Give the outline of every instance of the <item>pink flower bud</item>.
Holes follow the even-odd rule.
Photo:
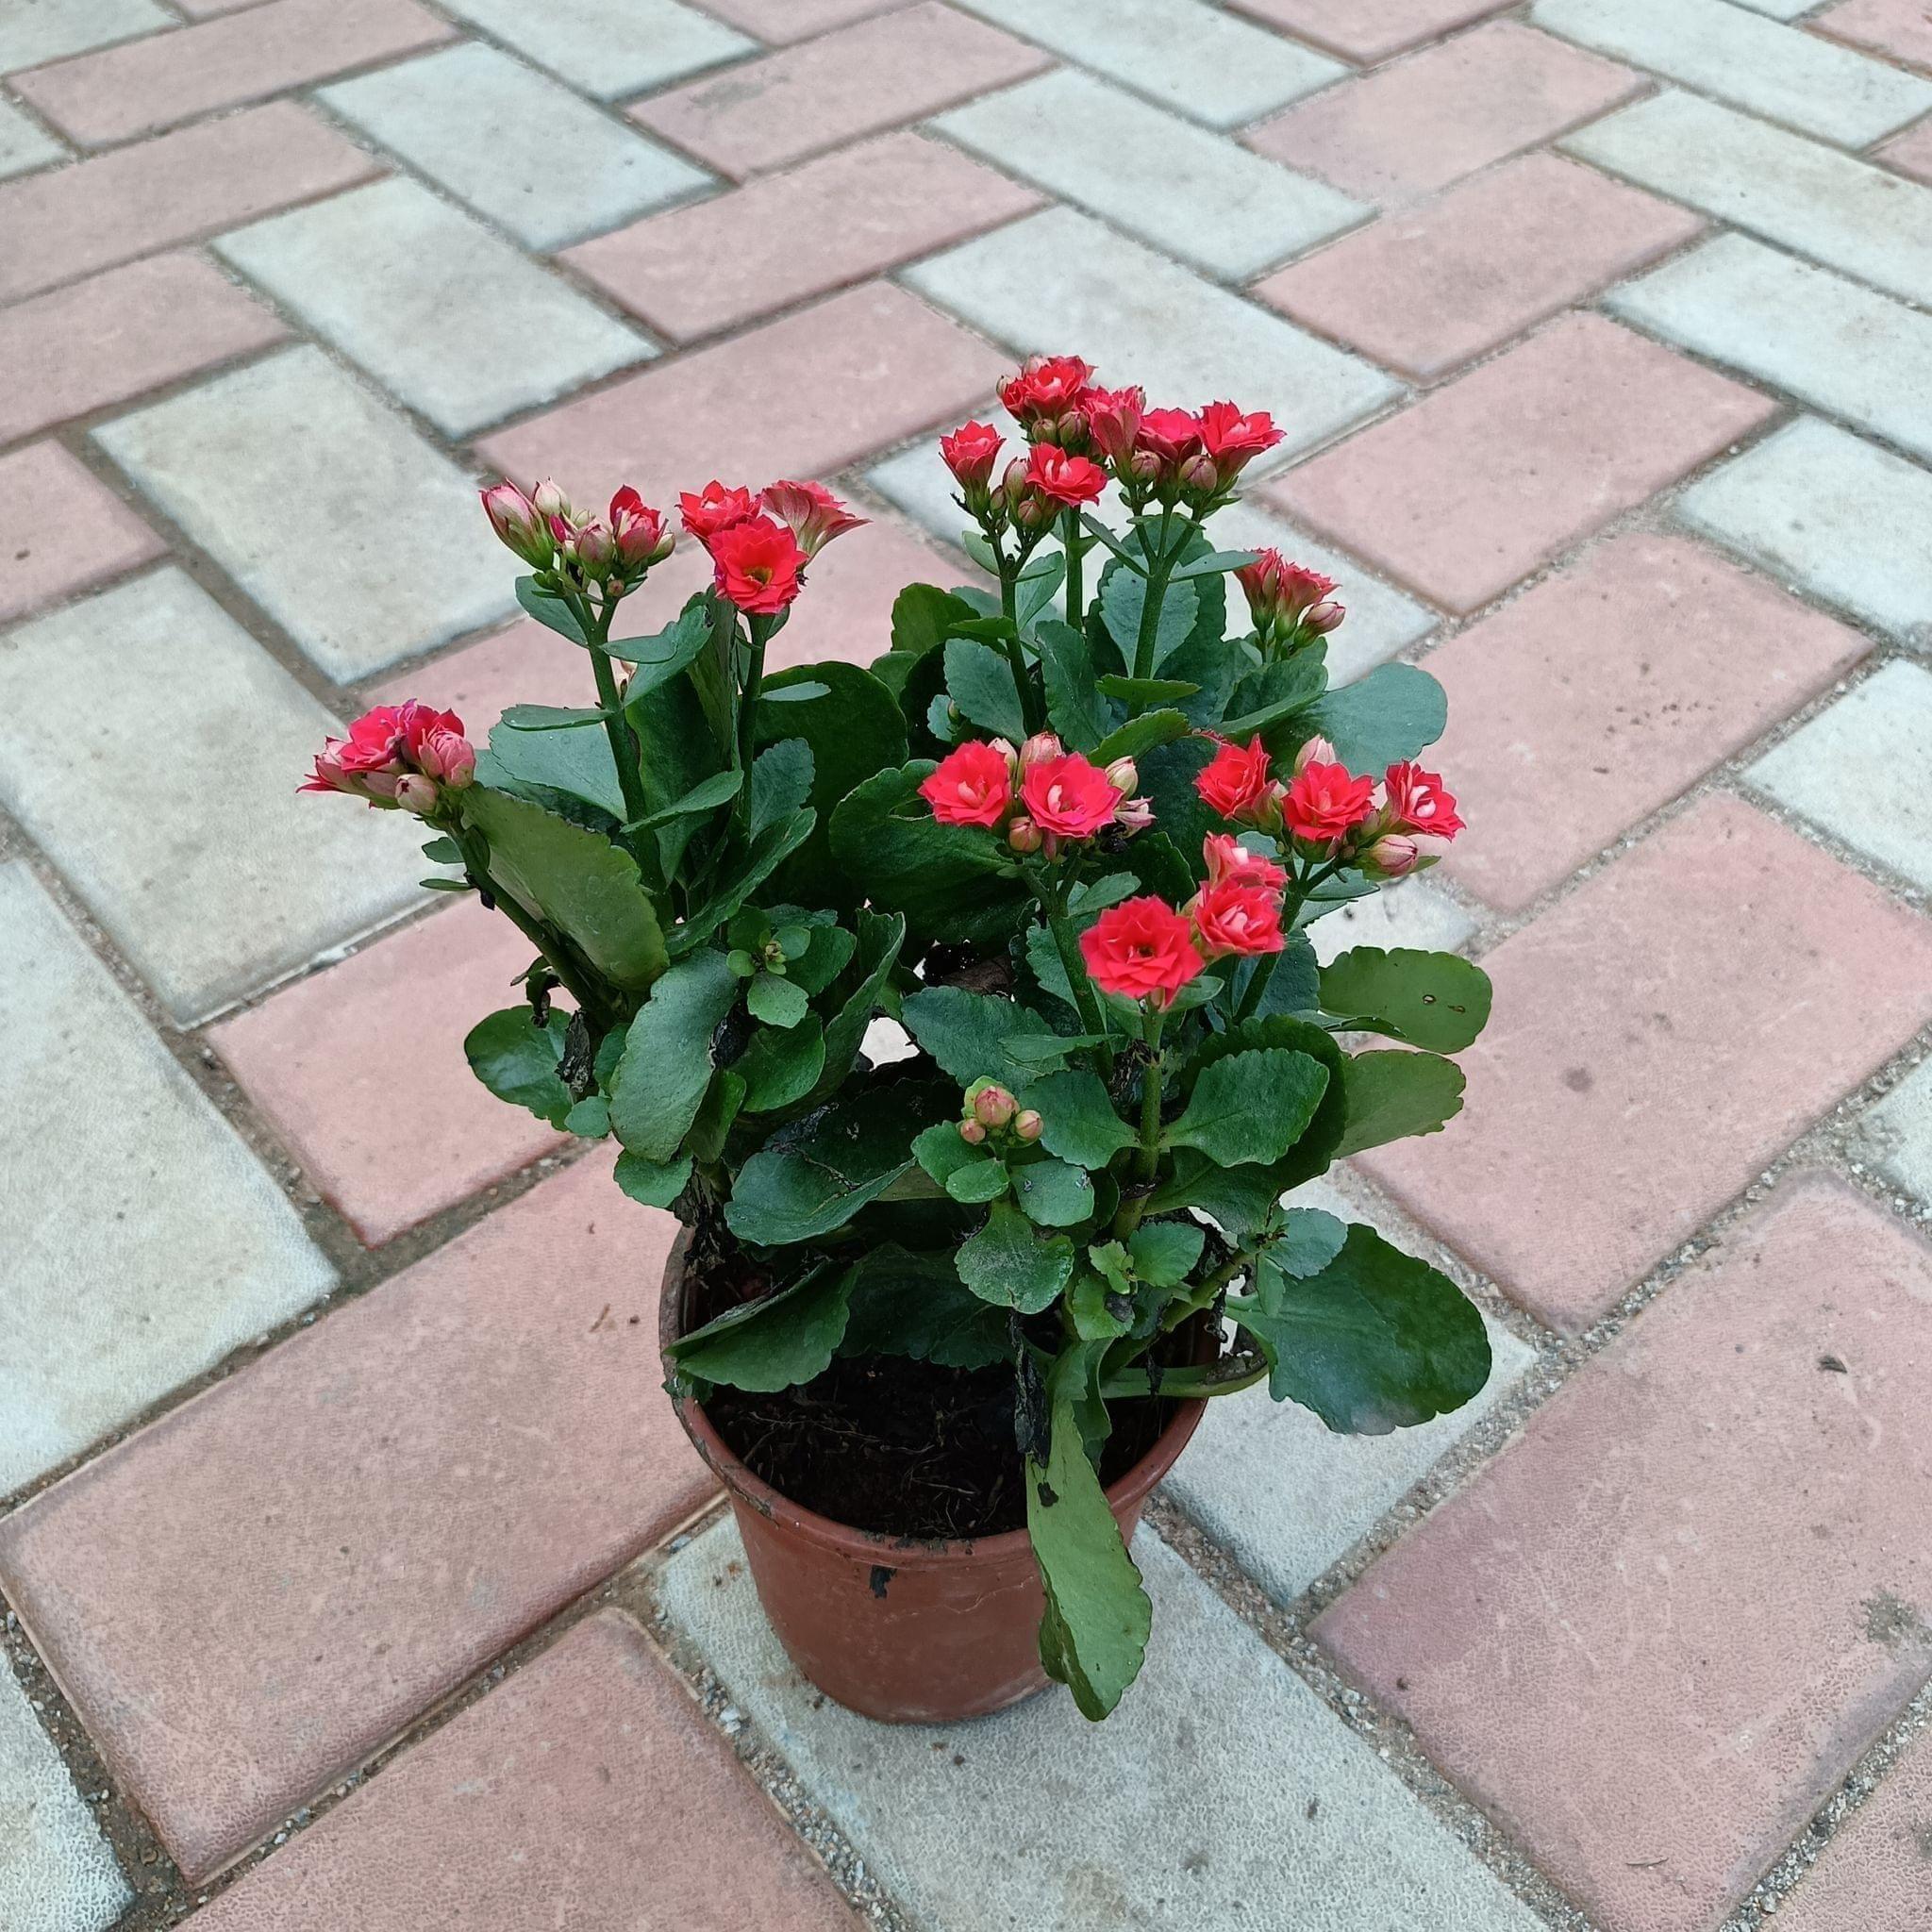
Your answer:
[[[1143,797],[1124,800],[1117,809],[1114,822],[1129,836],[1134,836],[1149,828],[1154,823],[1155,815],[1151,798]]]
[[[1138,785],[1138,770],[1133,760],[1127,757],[1112,761],[1106,769],[1106,775],[1114,788],[1124,794],[1133,792]]]
[[[1384,834],[1358,855],[1357,862],[1364,873],[1371,876],[1397,880],[1417,870],[1424,860],[1423,851],[1415,839],[1401,834]]]
[[[1185,490],[1202,496],[1211,495],[1220,487],[1221,477],[1214,460],[1204,452],[1198,452],[1182,463],[1179,472],[1179,481]]]
[[[545,523],[528,497],[514,483],[505,480],[481,492],[481,499],[489,520],[499,540],[523,560],[539,567],[549,564],[555,549]]]
[[[425,774],[457,790],[464,789],[474,781],[475,753],[470,741],[458,732],[438,725],[425,733],[415,755],[418,767]]]
[[[1007,840],[1010,849],[1023,856],[1029,856],[1040,851],[1043,842],[1042,835],[1038,825],[1030,819],[1021,817],[1014,819],[1008,830]]]
[[[418,773],[406,773],[395,779],[394,798],[397,805],[420,816],[426,815],[436,808],[439,799],[438,788],[434,780]]]
[[[638,573],[669,554],[675,538],[660,511],[643,503],[636,490],[626,485],[613,495],[608,511],[617,566],[626,573]]]
[[[610,529],[601,522],[591,521],[575,531],[571,547],[578,563],[587,576],[600,579],[609,572],[617,554],[616,541]]]
[[[535,510],[547,521],[560,518],[567,522],[572,521],[572,512],[567,499],[554,479],[546,478],[539,484],[531,498]]]
[[[1008,465],[1002,475],[1001,487],[1008,503],[1018,504],[1024,499],[1028,489],[1028,466],[1025,458],[1016,457]]]
[[[961,1139],[970,1144],[977,1145],[984,1142],[987,1138],[987,1128],[975,1119],[964,1119],[958,1124],[958,1132]]]
[[[1020,769],[1024,772],[1038,764],[1063,756],[1062,741],[1053,732],[1041,731],[1028,738],[1022,746],[1019,755]]]
[[[1298,776],[1309,763],[1335,764],[1341,762],[1334,745],[1324,737],[1317,735],[1306,741],[1296,752],[1293,762],[1293,774]]]
[[[1039,1112],[1029,1108],[1018,1113],[1012,1123],[1012,1129],[1018,1139],[1025,1142],[1033,1142],[1039,1140],[1043,1129],[1043,1120]]]
[[[1002,1086],[995,1083],[979,1088],[972,1096],[971,1102],[974,1118],[989,1128],[1003,1127],[1012,1121],[1018,1109],[1014,1096]]]
[[[1303,628],[1318,635],[1326,635],[1339,627],[1345,616],[1345,608],[1333,600],[1324,600],[1310,608],[1304,615],[1301,621]]]

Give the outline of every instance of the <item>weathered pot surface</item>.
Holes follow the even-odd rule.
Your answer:
[[[759,1478],[726,1445],[697,1403],[675,1399],[681,1424],[729,1496],[762,1607],[786,1653],[806,1677],[838,1703],[867,1716],[892,1723],[939,1723],[990,1714],[1045,1688],[1037,1638],[1044,1599],[1029,1541],[1024,1529],[962,1541],[903,1539],[850,1527],[796,1505]],[[1125,1538],[1131,1539],[1148,1494],[1174,1465],[1198,1424],[1206,1403],[1182,1401],[1149,1454],[1108,1489],[1108,1502]],[[685,1331],[687,1229],[679,1233],[667,1264],[660,1304],[660,1345],[666,1348]]]

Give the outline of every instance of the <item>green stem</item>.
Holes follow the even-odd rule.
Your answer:
[[[1062,541],[1065,558],[1065,608],[1068,622],[1077,630],[1083,627],[1084,604],[1082,575],[1084,549],[1081,535],[1080,511],[1070,508],[1063,513]]]
[[[640,746],[625,719],[618,712],[619,697],[612,662],[606,650],[616,604],[605,603],[600,615],[592,615],[588,598],[582,601],[578,614],[592,641],[591,662],[601,708],[607,713],[604,723],[625,807],[625,822],[634,822],[646,816],[649,808],[641,779]]]
[[[1142,1076],[1142,1091],[1139,1141],[1134,1161],[1135,1189],[1125,1191],[1114,1222],[1113,1235],[1123,1239],[1138,1226],[1145,1211],[1145,1203],[1158,1173],[1160,1142],[1163,1060],[1159,1045],[1164,1014],[1152,1008],[1144,1015],[1142,1039],[1149,1057]]]
[[[560,942],[488,874],[487,847],[473,831],[458,829],[456,834],[472,885],[487,895],[495,908],[508,917],[548,964],[559,984],[569,992],[589,1023],[601,1024],[606,1017],[605,1003],[595,984],[585,976]]]
[[[1028,875],[1044,914],[1086,1033],[1102,1040],[1099,1051],[1105,1070],[1110,1076],[1115,1058],[1105,1038],[1105,1019],[1097,1003],[1062,896],[1036,874]]]
[[[1267,1361],[1258,1352],[1243,1351],[1208,1365],[1157,1371],[1158,1379],[1151,1391],[1167,1400],[1205,1399],[1237,1392],[1265,1379],[1269,1373]],[[1102,1381],[1099,1392],[1105,1401],[1149,1395],[1152,1378],[1145,1369],[1136,1369]]]
[[[996,552],[999,568],[1002,613],[1016,627],[1004,641],[1025,732],[1029,736],[1041,728],[1042,719],[1040,704],[1034,692],[1031,677],[1023,644],[1017,630],[1017,583],[1024,558],[1008,559],[1003,552]]]
[[[772,630],[771,620],[748,614],[749,659],[739,700],[735,750],[736,769],[747,775],[738,794],[740,814],[749,816],[750,803],[749,774],[753,758],[756,708],[761,691],[767,641]]]

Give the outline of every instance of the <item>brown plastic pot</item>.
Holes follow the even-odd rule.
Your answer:
[[[761,1480],[731,1452],[696,1402],[674,1398],[683,1427],[729,1496],[762,1607],[785,1651],[806,1677],[838,1703],[874,1719],[894,1723],[939,1723],[984,1715],[1014,1704],[1046,1687],[1037,1643],[1044,1599],[1028,1537],[1024,1530],[963,1541],[904,1540],[842,1524],[800,1507]],[[1124,1538],[1131,1539],[1148,1494],[1172,1468],[1201,1421],[1205,1401],[1183,1400],[1148,1455],[1108,1489],[1108,1499]],[[660,1305],[660,1344],[666,1348],[686,1331],[688,1230],[679,1234],[668,1260]]]

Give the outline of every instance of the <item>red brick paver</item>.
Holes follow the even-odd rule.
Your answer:
[[[1734,798],[1706,798],[1483,958],[1495,986],[1494,1019],[1463,1061],[1470,1077],[1466,1111],[1442,1137],[1394,1143],[1362,1157],[1362,1164],[1430,1226],[1549,1324],[1579,1332],[1745,1185],[1815,1118],[1932,1019],[1932,922],[1907,910],[1810,843]]]
[[[674,1223],[622,1197],[601,1154],[542,1185],[479,1227],[132,1438],[0,1524],[0,1580],[108,1758],[192,1879],[216,1871],[514,1641],[655,1540],[703,1499],[708,1485],[658,1386],[657,1287]]]
[[[1932,1885],[1927,1879],[1932,1863],[1932,1732],[1921,1737],[1861,1811],[1847,1824],[1802,1882],[1776,1920],[1779,1932],[1922,1932],[1932,1926]]]
[[[1574,314],[1419,403],[1287,475],[1267,490],[1282,506],[1455,611],[1473,611],[1624,509],[1630,508],[1769,419],[1776,407],[1769,399],[1595,315]]]
[[[0,184],[0,301],[10,301],[163,247],[206,236],[292,204],[348,187],[381,172],[377,162],[301,106],[277,102],[71,166]]]
[[[165,547],[155,531],[63,449],[43,441],[0,458],[0,623],[151,560]]]
[[[324,1195],[373,1246],[568,1143],[534,1115],[495,1099],[471,1073],[461,1044],[472,1024],[490,1012],[521,1003],[522,989],[511,982],[530,964],[534,949],[514,927],[471,900],[424,920],[213,1029],[209,1037],[242,1087],[270,1118]]]
[[[1807,19],[1807,25],[1811,29],[1877,52],[1932,74],[1932,17],[1923,0],[1841,0]]]
[[[1446,874],[1498,909],[1515,913],[1845,671],[1869,649],[1866,640],[1686,539],[1638,532],[1616,537],[1449,641],[1427,663],[1449,695],[1449,728],[1430,754],[1453,776],[1461,812],[1473,828],[1445,857]]]
[[[1370,64],[1502,10],[1510,0],[1230,0],[1235,9],[1357,62]]]
[[[843,467],[875,449],[971,408],[982,408],[1008,360],[900,289],[870,283],[561,408],[482,441],[484,458],[504,474],[522,479],[570,476],[573,493],[597,501],[622,481],[631,481],[659,504],[714,475],[728,479],[811,475]]]
[[[773,45],[787,44],[907,5],[908,0],[708,0],[706,10]]]
[[[652,98],[633,109],[634,118],[700,158],[736,177],[792,162],[844,142],[922,117],[977,93],[1024,77],[1051,63],[1048,56],[999,30],[930,0],[858,24]]]
[[[1360,78],[1329,89],[1262,124],[1245,139],[1256,149],[1373,203],[1400,203],[1439,191],[1477,169],[1543,142],[1604,111],[1639,91],[1642,80],[1631,71],[1510,21],[1495,22]]]
[[[62,131],[85,144],[97,145],[150,134],[214,110],[261,100],[272,94],[437,43],[451,37],[449,26],[411,0],[269,0],[232,16],[69,58],[13,77],[11,85]]]
[[[1875,152],[1876,157],[1903,174],[1932,184],[1932,122],[1926,122]]]
[[[273,311],[236,287],[211,264],[195,255],[168,255],[136,262],[0,310],[0,367],[8,373],[0,390],[0,442],[18,438],[133,398],[179,377],[285,339],[288,331]]]
[[[1539,153],[1504,165],[1412,209],[1386,217],[1257,285],[1254,293],[1296,320],[1417,379],[1433,380],[1696,236],[1703,225],[1692,215],[1587,168]]]
[[[388,1770],[207,1909],[205,1932],[420,1932],[431,1926],[689,1928],[689,1932],[742,1932],[755,1925],[792,1932],[857,1932],[858,1923],[628,1617],[603,1609]]]
[[[566,252],[566,258],[661,334],[676,341],[697,339],[885,271],[1037,208],[1042,197],[929,137],[901,131],[842,150],[724,195],[652,217]]]
[[[1494,1464],[1361,1579],[1317,1624],[1318,1637],[1371,1691],[1415,1724],[1421,1743],[1610,1932],[1704,1932],[1721,1919],[1932,1670],[1932,1483],[1928,1483],[1922,1389],[1932,1371],[1932,1256],[1836,1179],[1796,1180],[1556,1397]],[[1884,1916],[1832,1920],[1833,1932],[1891,1932]]]

